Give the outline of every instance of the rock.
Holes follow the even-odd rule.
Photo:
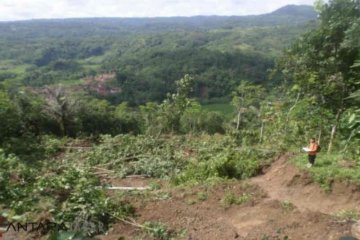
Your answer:
[[[352,225],[351,232],[354,238],[355,237],[359,239],[360,239],[360,221],[357,222]]]

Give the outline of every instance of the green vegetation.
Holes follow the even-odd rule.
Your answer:
[[[242,195],[238,196],[231,192],[228,192],[224,197],[222,200],[222,204],[226,207],[230,206],[234,204],[239,205],[249,202],[252,198],[252,196],[251,194],[243,193]]]
[[[319,183],[322,187],[329,191],[331,190],[331,185],[335,180],[350,181],[360,185],[360,163],[351,159],[347,158],[345,154],[328,154],[324,153],[319,155],[316,160],[315,166],[309,170],[313,176],[315,181]],[[307,161],[307,156],[300,155],[292,159],[293,163],[300,168],[305,169]]]
[[[174,239],[174,238],[176,234],[172,233],[168,230],[167,229],[165,225],[157,222],[145,222],[144,225],[144,229],[146,234],[156,239],[163,240],[169,240]]]
[[[12,155],[7,156],[1,151],[0,160],[2,166],[0,174],[1,195],[1,207],[5,209],[2,216],[14,221],[25,222],[34,220],[40,220],[41,215],[47,216],[48,220],[53,220],[70,228],[72,223],[76,222],[80,224],[85,222],[95,224],[96,226],[101,225],[103,229],[108,228],[109,223],[116,217],[123,217],[131,215],[133,211],[132,207],[126,203],[116,204],[110,202],[104,191],[96,186],[101,186],[99,179],[85,168],[80,169],[72,164],[53,166],[49,163],[45,161],[36,163],[24,162]],[[99,227],[83,234],[92,235],[98,233]]]
[[[290,211],[294,209],[295,208],[293,204],[290,202],[286,200],[281,202],[281,207],[286,211]]]
[[[309,170],[320,185],[329,191],[334,180],[348,180],[360,185],[360,89],[360,41],[360,13],[358,0],[331,0],[325,4],[318,3],[319,19],[307,25],[307,21],[315,18],[313,10],[306,7],[287,7],[268,15],[245,17],[209,17],[154,19],[151,25],[145,19],[47,20],[0,23],[0,155],[0,214],[10,220],[51,220],[68,225],[78,221],[99,225],[101,229],[80,232],[46,233],[54,239],[80,235],[91,236],[106,232],[113,222],[120,221],[143,229],[147,238],[170,239],[175,236],[162,224],[153,221],[142,225],[130,220],[137,215],[125,195],[109,194],[102,182],[104,173],[120,178],[135,174],[161,179],[176,186],[187,187],[200,184],[210,184],[231,179],[240,180],[255,176],[278,155],[305,144],[310,137],[316,137],[321,142],[322,150],[314,167]],[[154,200],[167,200],[172,194],[159,190],[160,184],[155,182],[149,191],[130,193]],[[253,197],[249,194],[237,195],[231,192],[222,198],[225,205],[246,203]],[[189,204],[207,200],[207,193],[200,193],[189,200]],[[303,169],[307,157],[299,155],[292,159],[296,165]],[[283,202],[282,207],[286,210],[291,208],[291,203]],[[292,45],[290,40],[301,35]]]
[[[218,112],[222,114],[227,118],[232,118],[234,113],[234,109],[232,105],[228,103],[214,103],[212,104],[207,104],[203,105],[203,109],[212,112]]]
[[[181,151],[184,146],[183,138],[174,139],[170,142],[166,139],[161,139],[145,136],[119,135],[113,138],[107,135],[101,137],[101,143],[87,153],[85,157],[91,166],[102,166],[116,171],[116,173],[120,178],[128,175],[137,174],[160,178],[173,175],[179,172],[184,167],[185,163],[184,157],[181,155]]]
[[[307,23],[317,17],[312,7],[302,6],[295,8],[290,6],[282,11],[254,17],[203,17],[181,18],[154,18],[149,25],[148,19],[75,19],[0,23],[0,80],[12,85],[16,83],[33,87],[42,87],[46,85],[62,84],[74,89],[74,85],[81,85],[93,95],[102,97],[116,104],[126,101],[133,107],[150,102],[161,102],[168,92],[173,92],[176,86],[175,81],[190,73],[195,79],[193,96],[203,101],[230,96],[232,90],[241,80],[272,85],[267,80],[267,69],[274,66],[274,57],[279,56],[285,46],[290,45],[290,41],[307,29],[315,27],[315,23]],[[104,95],[81,81],[104,73],[115,73],[115,77],[105,82],[106,88],[111,89],[121,88],[121,93],[110,91]]]
[[[355,222],[359,220],[360,218],[360,213],[354,210],[343,210],[345,211],[341,211],[336,213],[335,212],[333,216],[336,221]]]
[[[257,175],[265,161],[271,158],[274,152],[269,152],[265,153],[256,151],[256,148],[248,148],[240,150],[236,150],[236,144],[228,140],[225,139],[215,145],[204,141],[203,146],[207,146],[203,151],[200,147],[197,157],[192,161],[190,161],[184,170],[172,180],[174,184],[182,184],[186,183],[189,184],[200,183],[206,181],[212,181],[218,178],[225,179],[235,178],[236,179],[245,179]]]

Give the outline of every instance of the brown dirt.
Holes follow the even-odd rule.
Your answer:
[[[331,193],[326,193],[319,185],[314,184],[309,173],[300,170],[288,162],[288,160],[291,155],[288,154],[281,157],[267,170],[265,174],[251,179],[251,182],[258,185],[267,192],[269,198],[284,201],[289,201],[295,205],[301,210],[307,210],[329,214],[337,213],[337,212],[345,210],[351,210],[360,211],[360,187],[348,183],[340,182],[334,182],[332,185],[332,189]]]
[[[244,239],[249,240],[254,239],[287,239],[300,240],[304,239],[325,240],[336,240],[343,236],[351,236],[351,230],[352,222],[338,220],[332,215],[343,210],[356,211],[360,210],[360,193],[358,188],[349,184],[339,183],[334,183],[332,193],[326,193],[313,181],[307,172],[299,170],[288,162],[292,154],[286,154],[275,161],[273,165],[265,170],[264,174],[246,181],[232,181],[211,186],[202,186],[183,188],[172,188],[163,183],[161,189],[153,192],[156,196],[165,193],[169,196],[165,199],[150,197],[139,200],[139,196],[129,197],[129,201],[135,206],[137,214],[136,222],[142,224],[147,221],[160,222],[178,233],[185,229],[184,233],[176,239]],[[154,239],[146,235],[138,228],[122,223],[116,223],[106,236],[99,236],[101,240],[120,239]],[[243,204],[224,205],[223,198],[230,193],[239,196],[243,194],[251,194],[251,200]],[[133,181],[134,186],[145,186],[147,179]],[[129,179],[116,181],[116,185],[123,184],[132,186]]]

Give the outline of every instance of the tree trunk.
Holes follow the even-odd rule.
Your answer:
[[[333,143],[335,137],[336,131],[340,116],[341,112],[341,110],[338,110],[336,117],[335,123],[332,127],[332,129],[329,143],[327,153],[330,153],[332,149]]]
[[[61,134],[60,132],[61,136],[65,136],[65,128],[63,124],[61,122],[60,125],[60,130]]]
[[[59,125],[60,131],[61,136],[65,136],[66,132],[65,131],[65,127],[62,116],[61,118],[58,118],[57,121]]]
[[[320,146],[321,142],[322,132],[322,127],[320,127],[318,138],[318,143]]]
[[[333,125],[332,128],[331,135],[328,147],[327,153],[330,153],[332,149],[333,141],[335,136],[337,125],[338,124]]]
[[[288,123],[289,119],[289,116],[291,112],[296,106],[300,98],[301,94],[300,91],[297,95],[294,105],[290,108],[287,114],[287,118],[286,120]]]
[[[241,110],[238,111],[237,120],[237,124],[236,129],[238,130],[240,126],[241,114]]]
[[[344,153],[346,151],[349,144],[349,143],[355,134],[355,130],[354,130],[352,131],[351,132],[351,133],[349,137],[346,142],[346,144],[343,150]]]
[[[264,127],[264,123],[262,120],[261,124],[260,133],[260,144],[262,142],[263,136]]]
[[[294,105],[290,108],[287,114],[286,118],[285,129],[285,133],[287,133],[288,124],[290,116],[291,111],[295,108],[300,98],[301,94],[300,91],[297,95]]]

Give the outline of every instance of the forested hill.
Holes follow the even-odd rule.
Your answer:
[[[264,82],[267,78],[267,70],[273,66],[274,58],[299,35],[315,25],[316,13],[311,6],[301,6],[289,5],[268,14],[249,16],[210,16],[151,18],[108,18],[40,20],[5,22],[0,22],[0,81],[14,82],[31,86],[41,86],[62,83],[68,85],[82,84],[86,78],[106,72],[116,73],[116,77],[107,83],[113,87],[122,88],[122,93],[115,93],[108,97],[114,102],[127,101],[134,104],[140,104],[149,101],[161,101],[166,93],[174,89],[174,82],[188,72],[196,78],[195,91],[196,96],[206,99],[226,97],[241,80],[247,80],[253,82]]]

